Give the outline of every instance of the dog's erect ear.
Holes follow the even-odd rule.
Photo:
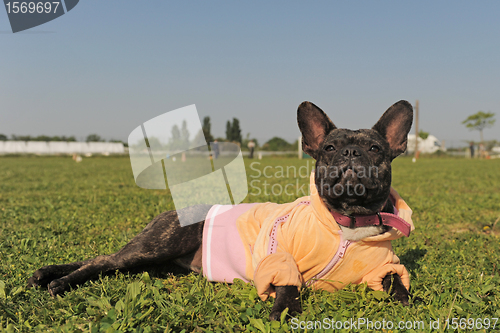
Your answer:
[[[392,151],[392,159],[393,159],[405,151],[407,147],[407,137],[412,125],[413,117],[413,110],[412,106],[409,102],[402,100],[392,105],[382,116],[376,124],[372,128],[381,134],[388,142]]]
[[[302,134],[302,150],[315,159],[317,159],[318,151],[327,134],[334,129],[336,129],[336,127],[326,114],[319,108],[311,102],[304,102],[299,105],[297,113],[297,119],[299,128]]]

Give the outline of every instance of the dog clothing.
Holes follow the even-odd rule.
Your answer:
[[[329,291],[335,291],[341,289],[350,283],[356,284],[365,283],[374,290],[383,290],[382,279],[388,274],[399,274],[407,290],[410,284],[409,274],[392,250],[391,241],[404,235],[398,230],[393,228],[382,234],[351,242],[342,239],[342,232],[331,213],[320,198],[312,174],[310,181],[310,196],[302,197],[291,203],[283,204],[268,203],[229,205],[215,205],[209,211],[204,225],[202,254],[203,274],[211,281],[232,283],[236,277],[248,282],[253,280],[261,299],[265,300],[270,296],[275,296],[274,286],[287,286],[294,285],[300,288],[305,284],[312,287]],[[412,211],[394,189],[391,188],[391,198],[395,207],[395,213],[414,228],[411,218]]]

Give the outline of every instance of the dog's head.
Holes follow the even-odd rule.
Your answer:
[[[405,101],[399,101],[388,109],[371,129],[350,130],[337,128],[325,113],[311,102],[303,102],[298,109],[298,124],[302,134],[302,147],[304,151],[316,160],[315,181],[319,194],[327,206],[344,215],[369,215],[380,211],[389,197],[391,182],[391,161],[406,150],[408,134],[412,125],[413,111],[411,104]]]

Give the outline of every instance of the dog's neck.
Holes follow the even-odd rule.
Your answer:
[[[393,212],[397,209],[393,207],[392,212],[380,212],[370,215],[360,215],[346,216],[332,210],[330,211],[335,220],[343,232],[345,239],[352,241],[359,240],[368,237],[377,235],[388,231],[392,228],[398,231],[397,232],[407,237],[409,236],[413,225],[397,215],[400,214]],[[394,199],[391,198],[391,206]]]
[[[350,241],[357,241],[369,237],[375,236],[384,233],[390,228],[384,225],[366,226],[362,227],[348,226],[341,225],[340,223],[337,223],[341,230],[343,234],[343,238]],[[379,212],[394,213],[394,207],[390,200],[386,200],[386,201],[383,207]],[[352,214],[346,215],[339,212],[338,214],[348,217]],[[374,218],[379,218],[374,214],[373,213]]]
[[[339,226],[342,231],[342,236],[345,240],[354,241],[358,241],[365,238],[375,236],[386,232],[387,229],[388,228],[382,225],[380,226],[372,226],[356,228],[353,229],[339,225]]]

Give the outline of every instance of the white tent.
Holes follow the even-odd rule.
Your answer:
[[[94,153],[111,154],[123,154],[124,152],[124,147],[122,143],[102,142],[91,142],[89,143],[88,144],[88,152],[94,154]]]
[[[82,154],[86,154],[90,153],[89,146],[89,144],[85,142],[71,142],[71,146],[70,147],[73,152],[73,153]]]
[[[125,149],[123,145],[123,143],[119,142],[118,143],[114,142],[90,142],[87,147],[88,151],[89,152],[95,154],[103,154],[107,155],[112,154],[123,154],[125,153]]]
[[[47,142],[39,141],[30,141],[26,142],[26,152],[37,154],[46,154],[48,147]]]
[[[50,141],[52,142],[48,142],[48,148],[46,152],[43,153],[45,154],[68,154],[70,153],[69,144],[68,142],[64,142]]]
[[[22,154],[27,152],[26,147],[26,142],[22,141],[5,141],[3,145],[3,149],[0,153],[7,154],[14,154],[18,153]]]
[[[49,155],[72,154],[102,154],[106,155],[113,154],[125,154],[125,149],[122,143],[106,142],[63,142],[53,141],[49,142],[39,141],[0,141],[0,154],[26,154]]]
[[[425,140],[418,136],[418,149],[421,153],[425,153],[430,154],[440,150],[446,151],[446,148],[442,146],[441,142],[433,135],[429,135]],[[408,137],[407,148],[407,152],[410,154],[414,153],[415,149],[415,134],[409,134]]]

